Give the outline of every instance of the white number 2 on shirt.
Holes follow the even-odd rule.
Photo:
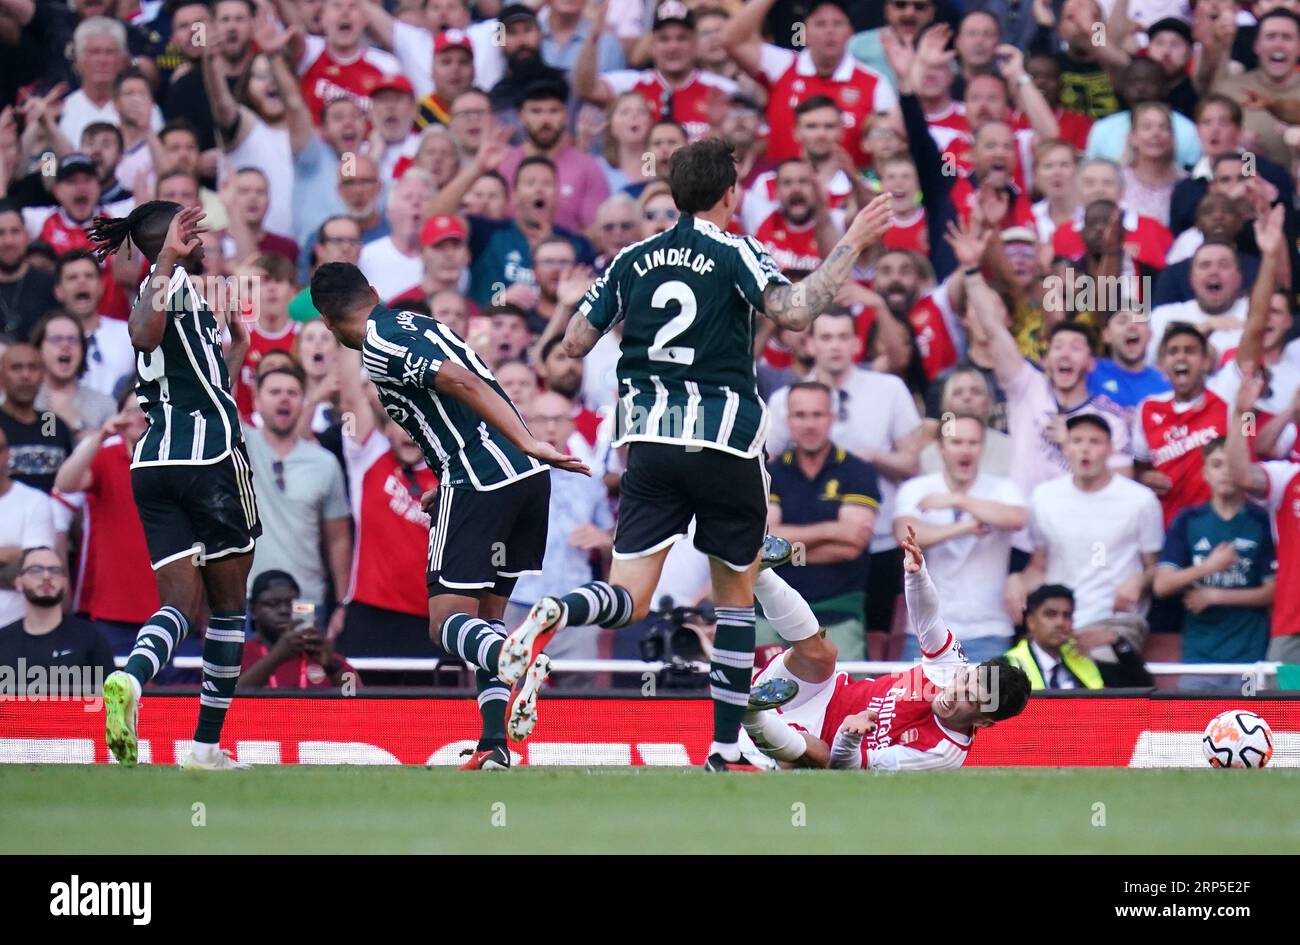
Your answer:
[[[652,296],[651,305],[655,308],[666,308],[669,302],[677,301],[681,311],[660,328],[646,354],[652,360],[672,362],[678,364],[693,365],[696,350],[687,346],[669,346],[668,343],[689,329],[697,315],[697,303],[694,293],[688,285],[680,281],[672,281],[661,284]]]

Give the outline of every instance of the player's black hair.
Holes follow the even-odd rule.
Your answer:
[[[1163,355],[1166,346],[1172,339],[1181,336],[1194,337],[1203,355],[1208,351],[1208,344],[1204,335],[1192,324],[1182,321],[1171,322],[1164,332],[1160,340],[1158,348],[1159,353]]]
[[[824,108],[830,108],[839,111],[840,107],[833,99],[826,95],[814,95],[805,100],[795,107],[794,114],[796,121],[805,114]]]
[[[1042,584],[1026,597],[1025,614],[1035,613],[1046,601],[1056,599],[1068,599],[1073,608],[1076,601],[1072,590],[1064,585],[1056,584]]]
[[[1022,712],[1028,703],[1031,687],[1027,674],[1020,668],[1014,665],[1003,655],[978,664],[977,670],[990,698],[990,702],[981,707],[982,714],[996,721],[1002,721],[1014,717]]]
[[[677,207],[682,213],[697,214],[712,209],[737,182],[737,173],[734,149],[731,144],[717,138],[709,138],[682,146],[671,156],[668,179],[672,196]]]
[[[95,217],[89,230],[90,239],[97,244],[95,252],[100,262],[119,250],[128,237],[137,246],[150,262],[155,261],[163,246],[172,218],[183,209],[179,204],[168,201],[153,200],[142,204],[131,211],[125,218]]]
[[[344,262],[331,262],[319,266],[313,274],[310,286],[312,304],[328,319],[341,317],[350,310],[364,303],[370,297],[370,285],[368,280],[356,265]]]

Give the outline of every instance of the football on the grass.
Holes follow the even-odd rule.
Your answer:
[[[1221,768],[1261,768],[1267,765],[1273,753],[1272,734],[1267,722],[1254,712],[1238,709],[1233,709],[1224,712],[1212,719],[1206,728],[1202,743],[1204,755],[1211,766]]]

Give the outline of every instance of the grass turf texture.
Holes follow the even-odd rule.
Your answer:
[[[3,765],[0,770],[0,852],[137,853],[610,852],[614,853],[829,852],[1040,852],[1147,853],[1294,852],[1300,845],[1300,770],[971,769],[944,773],[885,775],[839,772],[707,775],[698,770],[533,768],[475,773],[407,767],[270,767],[230,773],[187,772],[168,767]],[[194,804],[204,804],[206,827],[192,826]]]

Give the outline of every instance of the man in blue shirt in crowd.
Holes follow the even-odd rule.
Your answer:
[[[1161,371],[1147,364],[1146,358],[1151,332],[1148,313],[1123,309],[1111,314],[1107,320],[1101,336],[1110,356],[1095,359],[1094,368],[1088,378],[1088,392],[1091,397],[1104,396],[1122,411],[1125,417],[1130,418],[1143,399],[1150,395],[1163,393],[1172,389],[1170,381]]]
[[[1251,663],[1265,658],[1269,641],[1269,610],[1275,591],[1274,571],[1276,565],[1271,527],[1267,511],[1245,500],[1245,495],[1232,481],[1223,437],[1204,446],[1204,477],[1212,496],[1209,502],[1182,510],[1170,524],[1154,581],[1154,593],[1161,598],[1181,595],[1187,613],[1184,621],[1182,661],[1190,663],[1207,662]],[[1184,675],[1182,689],[1240,689],[1242,680],[1237,676]]]

